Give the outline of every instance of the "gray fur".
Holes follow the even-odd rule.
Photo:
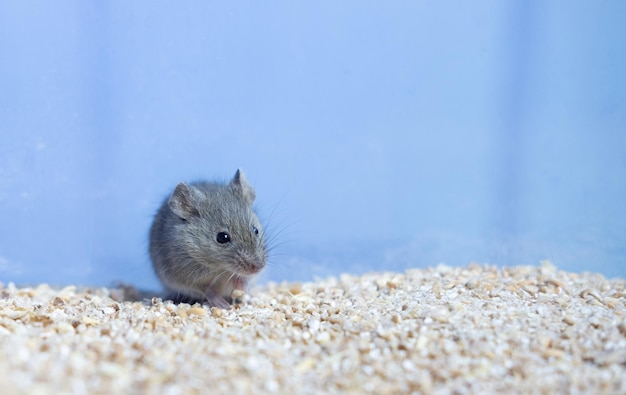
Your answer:
[[[156,215],[150,231],[150,254],[155,272],[166,288],[173,293],[174,299],[189,301],[204,301],[214,306],[227,307],[230,295],[234,288],[246,287],[250,279],[254,278],[266,265],[266,249],[262,227],[253,208],[255,193],[242,171],[237,170],[236,174],[228,184],[206,182],[180,183],[169,198],[164,202]],[[227,232],[230,236],[231,241],[227,243],[219,243],[216,236],[221,232]],[[258,229],[258,235],[254,233],[254,228]]]

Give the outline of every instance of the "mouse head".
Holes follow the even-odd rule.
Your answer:
[[[181,221],[179,230],[187,243],[188,253],[199,262],[204,262],[208,265],[219,266],[218,270],[223,270],[246,276],[252,276],[262,270],[266,262],[266,251],[262,228],[253,208],[255,193],[241,170],[237,170],[231,181],[227,184],[204,183],[178,184],[168,201],[169,208]]]

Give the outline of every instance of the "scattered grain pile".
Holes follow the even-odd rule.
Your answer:
[[[80,291],[71,286],[57,291],[44,285],[34,288],[17,288],[11,284],[0,287],[0,378],[3,394],[82,393],[86,394],[161,393],[171,394],[348,393],[396,394],[401,393],[626,393],[626,283],[624,279],[608,280],[599,275],[561,272],[551,266],[503,268],[472,265],[466,268],[437,267],[433,269],[351,276],[301,284],[272,284],[254,289],[246,303],[228,311],[153,300],[149,303],[119,302],[119,291],[103,289]]]

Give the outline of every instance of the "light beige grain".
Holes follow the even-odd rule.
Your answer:
[[[608,280],[599,275],[562,272],[546,261],[539,267],[524,266],[501,268],[473,264],[464,268],[441,266],[429,269],[412,269],[402,273],[375,273],[359,276],[347,275],[314,282],[270,284],[250,290],[245,303],[228,310],[172,303],[155,298],[145,303],[116,301],[125,291],[104,289],[82,289],[72,286],[55,290],[45,285],[20,289],[11,284],[0,286],[0,379],[3,394],[269,394],[370,393],[374,394],[565,393],[626,393],[626,283],[624,279]]]

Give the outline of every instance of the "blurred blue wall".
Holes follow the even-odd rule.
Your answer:
[[[444,263],[463,266],[471,261],[503,265],[536,264],[546,258],[565,270],[599,272],[611,277],[626,275],[626,1],[517,1],[396,1],[237,2],[89,1],[42,2],[0,1],[0,280],[4,282],[108,285],[117,279],[153,289],[158,287],[147,256],[147,232],[155,209],[178,181],[205,178],[229,179],[240,166],[257,189],[258,207],[276,241],[266,280],[305,279],[346,271],[395,270]]]

